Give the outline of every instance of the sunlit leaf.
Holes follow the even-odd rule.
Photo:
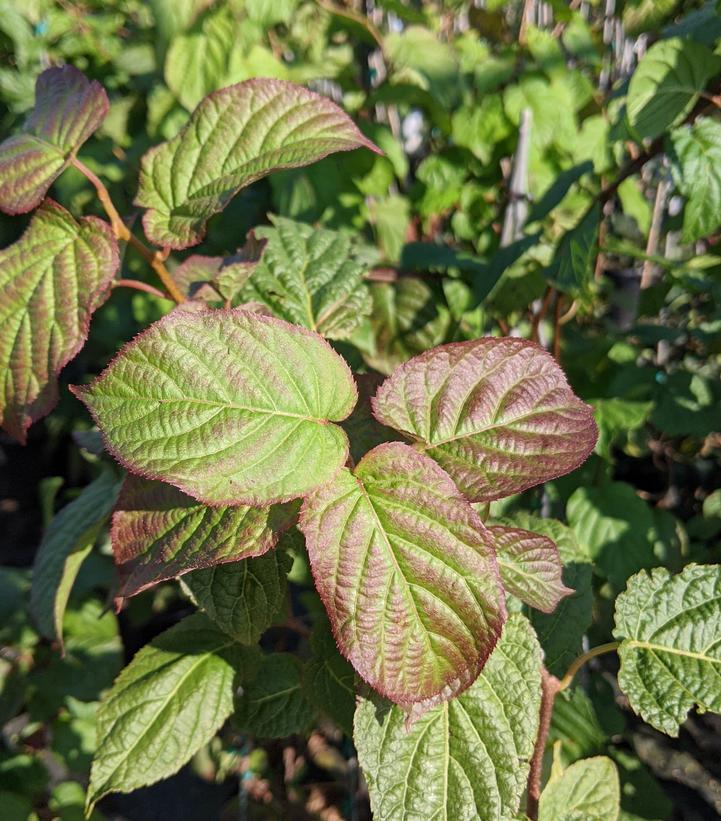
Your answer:
[[[544,789],[539,802],[539,821],[617,821],[620,809],[620,788],[617,768],[610,758],[601,756],[578,761],[571,765],[560,775],[551,779]]]

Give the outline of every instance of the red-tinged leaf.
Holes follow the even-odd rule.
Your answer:
[[[498,639],[506,616],[503,596],[491,538],[475,511],[463,498],[447,474],[430,459],[399,442],[380,445],[366,455],[352,472],[346,470],[304,500],[299,526],[305,536],[316,586],[327,610],[338,646],[360,675],[383,695],[404,706],[439,697],[448,699],[462,692],[475,680]]]
[[[27,213],[41,203],[53,181],[60,175],[82,144],[90,137],[103,121],[109,109],[107,94],[98,82],[89,80],[79,71],[71,66],[49,68],[40,74],[36,83],[36,100],[21,133],[11,137],[0,144],[0,209],[11,214]]]
[[[563,584],[562,577],[563,567],[557,546],[551,539],[540,534],[518,528],[501,525],[492,525],[489,529],[493,537],[502,581],[506,590],[530,606],[546,613],[552,613],[562,598],[575,592]]]
[[[331,478],[347,460],[348,442],[343,430],[330,422],[344,420],[354,407],[358,392],[347,364],[319,335],[280,320],[243,310],[209,310],[199,305],[200,310],[175,310],[131,341],[89,387],[72,389],[86,403],[103,433],[108,450],[133,473],[168,482],[207,505],[265,505],[303,496]]]
[[[377,420],[407,435],[448,472],[461,490],[472,502],[489,501],[516,493],[572,471],[586,460],[598,437],[592,409],[575,396],[555,359],[534,343],[514,338],[484,338],[473,341],[447,344],[428,351],[400,366],[382,385],[372,402]]]
[[[150,150],[142,159],[140,183],[136,204],[148,209],[143,219],[146,235],[154,244],[177,249],[193,246],[204,238],[208,218],[222,210],[240,190],[274,170],[305,166],[333,153],[365,147],[380,153],[379,149],[361,133],[346,114],[327,98],[285,81],[256,78],[225,88],[206,97],[194,111],[187,126],[173,139]]]
[[[112,518],[111,537],[114,558],[122,580],[118,598],[130,597],[162,581],[181,576],[190,571],[263,554],[275,545],[277,538],[269,523],[269,508],[255,508],[243,506],[210,508],[169,485],[132,476],[126,478]]]
[[[69,212],[48,199],[34,216],[25,232],[18,241],[0,251],[0,372],[2,379],[0,410],[3,428],[23,444],[28,427],[51,410],[57,401],[57,377],[62,368],[78,353],[86,340],[92,313],[104,302],[119,263],[117,244],[108,225],[100,219],[89,217],[76,222]]]

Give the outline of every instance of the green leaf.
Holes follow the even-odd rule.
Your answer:
[[[553,541],[546,536],[512,526],[512,520],[502,520],[502,524],[495,524],[488,528],[493,538],[499,568],[503,585],[506,590],[530,606],[547,613],[552,613],[563,598],[575,592],[563,585],[562,578],[562,564],[558,549]]]
[[[203,745],[209,741],[232,712],[235,672],[243,660],[227,634],[218,630],[202,615],[196,613],[158,636],[136,654],[132,661],[122,672],[99,707],[97,728],[98,744],[92,767],[88,797],[89,808],[110,792],[129,792],[172,775]]]
[[[220,629],[242,644],[256,644],[262,633],[276,620],[284,605],[287,586],[287,575],[292,565],[292,561],[288,554],[279,549],[258,557],[245,559],[193,572],[184,577],[184,583],[197,603]]]
[[[621,662],[618,683],[634,710],[648,723],[674,737],[690,709],[696,705],[699,710],[721,712],[721,567],[717,565],[690,565],[674,577],[663,567],[640,573],[630,579],[626,591],[617,597],[614,636],[622,642],[618,651]]]
[[[98,82],[89,80],[79,71],[71,66],[47,68],[37,79],[35,106],[28,116],[21,133],[11,137],[0,144],[0,210],[10,214],[26,213],[41,203],[51,185],[68,165],[80,147],[102,123],[109,109],[107,94]]]
[[[297,658],[289,653],[273,653],[263,657],[258,673],[243,690],[237,701],[234,721],[242,731],[265,738],[279,738],[302,732],[308,727],[314,716],[314,712],[305,695],[302,684],[302,667]]]
[[[463,694],[428,711],[408,728],[406,712],[375,697],[361,700],[356,711],[354,737],[360,763],[367,780],[374,817],[386,821],[425,821],[432,818],[447,821],[498,821],[502,818],[516,817],[525,788],[538,727],[540,700],[540,649],[529,623],[519,614],[510,617],[495,649],[477,680]]]
[[[428,351],[399,367],[381,387],[372,402],[376,419],[413,439],[444,468],[471,501],[489,501],[513,494],[570,472],[583,463],[595,445],[597,431],[591,409],[574,395],[563,373],[552,356],[534,344],[521,339],[488,337],[468,342],[447,344]]]
[[[111,538],[114,558],[120,575],[119,598],[132,596],[162,581],[181,576],[187,572],[265,553],[275,545],[277,537],[269,526],[269,509],[243,506],[208,507],[165,483],[149,481],[132,475],[126,478],[112,519]]]
[[[76,222],[69,212],[49,199],[36,212],[21,238],[0,252],[0,373],[3,385],[0,401],[3,428],[23,444],[28,426],[51,411],[58,399],[57,377],[62,368],[80,351],[87,337],[91,315],[104,302],[119,263],[117,244],[108,225],[97,218],[88,217]]]
[[[378,151],[361,133],[346,114],[328,99],[288,82],[258,78],[225,88],[204,99],[193,113],[187,126],[172,140],[150,150],[143,158],[136,204],[149,209],[142,219],[147,236],[154,244],[177,249],[189,247],[203,240],[207,218],[222,210],[240,189],[278,169],[305,166],[335,152],[351,150],[362,146]]]
[[[612,455],[612,445],[630,431],[638,430],[645,424],[653,408],[653,402],[635,401],[615,397],[589,400],[594,409],[599,429],[599,438],[596,445],[596,452],[605,458],[610,459]]]
[[[304,685],[306,696],[318,710],[329,716],[350,737],[353,732],[353,718],[356,704],[355,681],[355,674],[351,665],[340,655],[327,620],[321,618],[314,628],[310,642],[313,655],[307,665],[304,676]]]
[[[225,257],[214,257],[194,254],[186,258],[173,272],[173,278],[183,292],[191,299],[212,303],[216,303],[217,307],[221,307],[224,301],[233,301],[256,267],[265,243],[258,243],[253,237],[243,248],[239,249],[232,255]]]
[[[213,505],[263,505],[302,496],[334,476],[346,460],[349,445],[342,430],[328,421],[340,421],[349,415],[358,397],[351,373],[343,359],[317,334],[282,321],[239,309],[224,311],[175,311],[156,323],[129,343],[90,387],[72,389],[88,405],[112,453],[132,472],[169,482],[200,501]]]
[[[601,214],[600,206],[596,203],[584,216],[578,224],[564,235],[559,244],[550,267],[550,276],[556,287],[563,292],[575,292],[582,291],[592,279],[597,251],[597,240]]]
[[[610,758],[601,756],[578,761],[570,766],[558,777],[551,779],[542,792],[539,804],[539,821],[616,821],[619,815],[620,789],[617,768]]]
[[[675,177],[680,191],[686,199],[683,222],[683,243],[691,243],[712,233],[721,223],[721,123],[706,117],[697,120],[693,125],[677,129],[671,133],[676,171]]]
[[[41,634],[50,640],[59,640],[62,646],[62,625],[66,606],[80,566],[91,550],[117,498],[119,483],[111,473],[106,471],[84,489],[79,496],[63,508],[53,519],[45,533],[34,562],[31,596],[31,612]]]
[[[304,534],[316,587],[325,605],[340,650],[351,662],[359,674],[384,696],[404,705],[452,696],[464,690],[476,678],[496,642],[506,614],[491,539],[481,520],[444,472],[434,462],[401,442],[376,446],[352,471],[343,470],[335,479],[307,497],[302,508],[299,527]]]
[[[314,330],[329,339],[342,339],[347,337],[371,311],[371,300],[369,291],[363,280],[370,264],[368,252],[359,246],[349,234],[321,229],[280,217],[273,217],[273,227],[257,228],[256,235],[268,241],[262,258],[242,292],[242,298],[247,301],[256,301],[268,306],[277,317]]]
[[[721,60],[700,43],[671,37],[655,43],[642,58],[629,83],[627,99],[627,116],[630,127],[641,138],[655,138],[662,134],[689,112],[709,79],[719,71]]]

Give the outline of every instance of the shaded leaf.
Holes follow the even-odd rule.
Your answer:
[[[363,278],[370,265],[369,255],[348,234],[322,229],[280,217],[272,217],[273,227],[260,227],[256,232],[259,237],[268,241],[262,258],[242,292],[243,301],[256,301],[269,307],[276,316],[315,331],[330,339],[342,339],[347,337],[371,311],[371,297]]]
[[[225,257],[214,257],[194,254],[185,259],[173,272],[173,278],[183,292],[190,298],[220,305],[225,301],[232,301],[253,272],[262,253],[265,243],[257,242],[253,236],[243,248],[239,249],[232,255]]]
[[[207,219],[224,208],[239,190],[275,170],[307,165],[335,152],[351,150],[363,146],[378,151],[360,132],[345,113],[329,100],[304,88],[283,81],[258,78],[225,88],[205,98],[194,112],[187,126],[172,140],[150,150],[143,158],[136,204],[149,209],[142,220],[148,238],[158,245],[179,249],[193,246],[203,239]]]
[[[3,385],[0,401],[3,428],[23,444],[28,427],[51,410],[58,400],[57,377],[62,368],[80,351],[87,337],[91,315],[105,300],[119,263],[117,244],[108,225],[97,218],[87,217],[76,222],[70,213],[53,201],[47,200],[36,213],[20,239],[0,252],[0,369]]]
[[[369,684],[392,701],[407,705],[437,697],[448,698],[466,689],[478,674],[498,638],[506,614],[490,537],[479,517],[436,463],[402,443],[389,443],[377,447],[361,460],[352,473],[344,469],[336,478],[305,499],[298,528],[304,533],[316,587],[325,605],[340,650]]]
[[[11,137],[0,144],[0,210],[10,214],[26,213],[41,203],[51,185],[67,166],[80,147],[102,123],[109,109],[109,103],[106,92],[98,82],[89,80],[73,66],[47,68],[37,77],[35,106],[28,116],[21,133]]]
[[[383,384],[372,401],[377,420],[412,438],[449,473],[458,486],[473,501],[489,501],[507,496],[572,471],[586,460],[596,441],[597,431],[591,408],[575,397],[555,359],[535,344],[516,338],[484,338],[469,342],[453,343],[430,350],[399,367]]]
[[[132,596],[162,581],[183,575],[187,572],[263,554],[275,545],[277,537],[269,525],[269,509],[243,506],[223,507],[208,507],[169,485],[129,475],[125,480],[112,520],[111,537],[114,559],[120,575],[119,598]]]
[[[558,246],[549,270],[550,277],[557,288],[562,291],[576,292],[585,288],[593,276],[597,249],[597,240],[601,214],[600,206],[596,203],[572,229],[564,234]]]
[[[158,321],[128,344],[90,387],[72,389],[87,404],[104,435],[108,449],[131,471],[168,482],[209,505],[240,504],[262,505],[301,496],[332,477],[346,460],[348,444],[342,429],[327,422],[345,419],[356,402],[356,388],[346,363],[319,335],[282,321],[239,309],[193,312],[178,310]]]
[[[82,491],[80,495],[62,509],[52,520],[44,535],[34,562],[31,595],[31,612],[41,634],[52,640],[58,639],[62,644],[62,625],[65,611],[72,587],[83,560],[87,557],[109,515],[118,494],[119,483],[111,473],[106,471]]]
[[[501,579],[506,590],[530,606],[547,613],[553,612],[561,600],[573,592],[562,583],[562,564],[558,549],[553,541],[547,536],[510,526],[513,522],[509,522],[489,527],[494,543]]]
[[[355,675],[353,668],[339,652],[329,624],[326,620],[322,618],[316,625],[311,636],[311,649],[313,654],[306,667],[304,675],[304,684],[306,695],[316,708],[331,718],[350,737],[353,732],[353,718],[356,704]]]
[[[632,707],[648,724],[675,737],[690,708],[721,712],[721,568],[717,565],[690,565],[674,577],[663,567],[640,573],[630,579],[625,592],[618,596],[616,603],[614,636],[621,641],[619,652],[621,667],[618,677],[619,686],[628,698]]]
[[[617,769],[612,759],[602,756],[577,761],[570,766],[559,776],[551,779],[542,792],[539,804],[539,821],[616,821],[619,815],[620,789]]]
[[[360,763],[367,780],[374,817],[388,821],[425,821],[433,817],[450,821],[496,821],[516,816],[525,787],[538,727],[541,659],[539,646],[528,622],[521,615],[511,615],[500,639],[479,677],[463,694],[428,711],[407,729],[405,711],[375,697],[361,700],[356,711],[354,737]]]

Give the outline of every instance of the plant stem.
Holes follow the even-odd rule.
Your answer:
[[[558,687],[557,692],[560,692],[568,688],[579,669],[587,662],[600,655],[616,651],[621,643],[616,641],[603,644],[591,649],[574,660],[566,673],[558,683]]]
[[[83,163],[75,156],[71,162],[95,187],[98,197],[110,220],[113,231],[117,239],[128,243],[134,247],[156,273],[172,298],[178,304],[185,302],[185,298],[172,278],[164,263],[164,255],[159,251],[154,251],[147,247],[128,229],[111,200],[108,190],[100,179]]]
[[[537,821],[540,796],[543,758],[551,722],[555,697],[559,689],[559,680],[542,667],[541,672],[541,701],[539,723],[539,729],[530,766],[527,787],[527,801],[526,814],[533,821]]]
[[[330,13],[350,20],[365,30],[376,43],[382,53],[384,46],[383,37],[380,32],[376,27],[366,16],[355,11],[338,5],[330,0],[316,0],[317,5]]]
[[[125,287],[148,293],[163,299],[170,300],[171,298],[168,294],[158,289],[153,286],[141,281],[132,279],[117,279],[112,284],[112,288],[121,287]]]

